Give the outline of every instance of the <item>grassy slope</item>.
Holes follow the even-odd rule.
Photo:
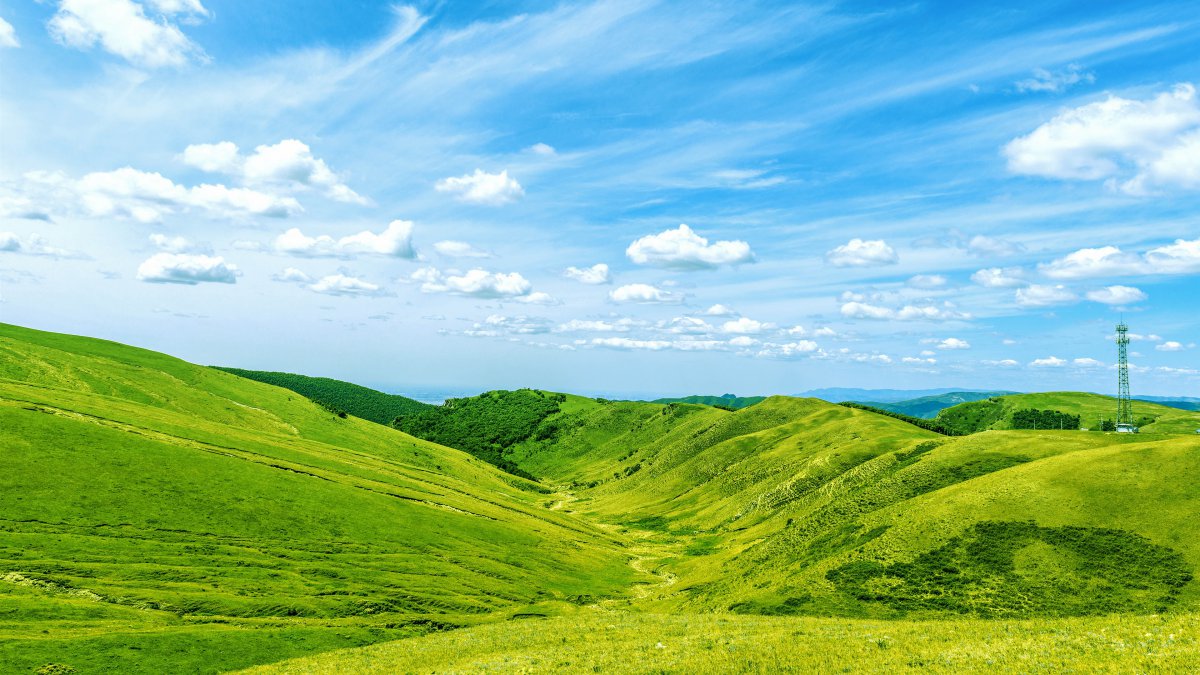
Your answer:
[[[329,378],[313,377],[288,373],[250,370],[222,367],[214,368],[249,379],[289,389],[319,403],[378,424],[389,424],[399,416],[420,412],[435,407],[400,395],[388,394],[354,384]]]
[[[1080,614],[1195,606],[1199,598],[1190,576],[1200,563],[1200,533],[1186,515],[1200,508],[1200,489],[1190,477],[1200,470],[1200,440],[1193,435],[1120,435],[1099,433],[998,431],[950,439],[886,417],[815,400],[776,397],[737,413],[700,406],[589,402],[581,399],[557,421],[562,430],[552,440],[522,443],[509,456],[549,479],[572,486],[572,496],[561,505],[644,537],[645,564],[670,582],[649,590],[639,604],[659,609],[894,617],[957,614],[992,616]],[[1068,396],[1048,395],[1018,404],[1082,405]],[[938,560],[962,567],[954,579],[939,578]],[[1110,590],[1089,595],[1091,605],[1069,602],[1096,584]],[[930,584],[956,587],[945,599],[929,598]],[[1016,607],[1002,598],[976,599],[1014,593],[1025,603]],[[1145,594],[1136,588],[1147,574],[1155,579]],[[1093,554],[1105,564],[1094,570],[1083,564]],[[879,565],[879,570],[853,567],[863,559]],[[1042,579],[1053,579],[1059,586],[1045,589]],[[1117,557],[1088,551],[1096,545]]]
[[[1066,413],[1081,415],[1081,425],[1086,428],[1096,428],[1100,417],[1111,420],[1115,418],[1116,402],[1113,398],[1096,394],[1076,392],[1049,392],[1043,393],[1010,395],[996,398],[1002,410],[998,416],[992,415],[984,419],[984,428],[997,429],[1011,428],[1009,420],[1013,411],[1025,408],[1056,410]],[[1200,412],[1184,410],[1150,402],[1134,401],[1132,405],[1135,419],[1153,418],[1155,422],[1142,425],[1140,432],[1154,434],[1181,434],[1194,433],[1200,426]],[[939,419],[968,416],[977,408],[989,406],[989,402],[981,401],[948,408],[939,414]]]
[[[596,612],[544,621],[485,626],[360,649],[340,651],[253,669],[250,673],[303,675],[331,673],[476,672],[557,673],[561,672],[764,673],[854,673],[1073,672],[1100,673],[1161,672],[1194,672],[1200,668],[1200,620],[1194,615],[1167,617],[1096,617],[1042,621],[934,621],[908,622],[710,615],[667,615]]]
[[[0,476],[18,476],[19,484],[0,484],[0,547],[9,590],[0,613],[0,662],[29,664],[51,653],[151,668],[116,649],[121,639],[99,636],[119,624],[134,626],[127,638],[176,665],[205,663],[193,644],[221,644],[244,664],[423,630],[413,619],[472,625],[498,613],[563,613],[567,600],[612,609],[831,615],[872,618],[1045,617],[1025,635],[1054,659],[1081,658],[1074,645],[1058,652],[1037,626],[1062,626],[1083,649],[1097,625],[1066,617],[1121,612],[1177,614],[1200,607],[1194,572],[1199,565],[1200,442],[1181,418],[1160,416],[1156,434],[996,431],[949,439],[881,415],[809,399],[774,397],[737,412],[697,405],[597,401],[574,396],[504,455],[563,490],[549,498],[465,455],[357,420],[337,418],[297,396],[141,350],[6,327],[0,330],[0,414],[15,448]],[[780,644],[778,628],[759,619],[693,619],[730,622],[729,638]],[[1101,406],[1110,402],[1050,393],[1014,403],[1023,407]],[[692,640],[689,626],[621,615],[619,620]],[[794,631],[846,625],[842,640],[873,633],[872,623],[838,624],[806,619]],[[566,612],[569,630],[593,631],[586,614]],[[494,645],[497,629],[481,628],[461,637]],[[535,628],[516,632],[533,652],[544,648]],[[901,623],[883,624],[906,636],[922,635],[922,624]],[[598,642],[601,664],[622,657]],[[613,636],[614,651],[634,640],[633,633]],[[478,649],[463,649],[463,658],[487,659]],[[31,640],[52,627],[52,640]],[[41,618],[3,621],[7,614]]]
[[[212,672],[335,647],[369,643],[426,630],[429,625],[475,623],[537,605],[586,596],[620,595],[639,574],[629,567],[619,540],[572,516],[545,510],[530,485],[464,454],[355,418],[340,419],[297,394],[158,354],[102,341],[0,325],[0,554],[0,670],[26,672],[47,662],[63,662],[85,671]]]

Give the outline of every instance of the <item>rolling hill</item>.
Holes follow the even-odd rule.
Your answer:
[[[989,429],[1012,429],[1012,413],[1024,409],[1051,410],[1079,416],[1083,428],[1099,428],[1100,419],[1113,421],[1116,411],[1116,402],[1113,398],[1096,394],[1076,392],[1050,392],[1044,393],[1008,395],[959,405],[944,409],[937,416],[937,420],[969,434]],[[1134,401],[1132,407],[1134,416],[1143,434],[1188,434],[1200,429],[1200,413],[1145,401]]]
[[[676,581],[639,603],[653,609],[882,617],[926,617],[953,614],[986,617],[1070,616],[1125,611],[1151,612],[1195,604],[1198,595],[1191,579],[1200,551],[1186,536],[1195,527],[1185,514],[1200,507],[1200,492],[1189,477],[1200,469],[1200,440],[1187,428],[1187,413],[1167,408],[1144,410],[1157,417],[1158,433],[1130,435],[1075,431],[992,431],[950,438],[886,416],[811,399],[776,397],[737,412],[697,405],[595,401],[566,396],[561,411],[547,416],[532,435],[504,451],[510,461],[570,493],[563,507],[640,536],[660,572]],[[1006,403],[1016,408],[1039,405],[1084,411],[1113,402],[1089,394],[1061,394],[1015,396]]]
[[[946,408],[951,419],[978,422],[979,432],[950,437],[886,415],[811,398],[772,397],[738,411],[697,404],[610,401],[542,391],[491,392],[400,417],[399,430],[336,414],[291,391],[131,347],[0,325],[0,501],[0,666],[23,673],[56,662],[85,671],[212,672],[301,657],[263,672],[521,667],[542,671],[629,665],[630,654],[668,671],[758,661],[758,668],[842,668],[880,650],[879,664],[952,670],[999,664],[1121,664],[1148,671],[1200,662],[1193,626],[1200,607],[1199,439],[1195,413],[1146,404],[1135,411],[1153,419],[1143,434],[1005,429],[1004,414],[989,422],[962,410],[1052,408],[1085,416],[1114,405],[1110,398],[1066,392],[1009,396]],[[965,631],[993,636],[952,658],[937,649]],[[1155,636],[1152,648],[1130,651],[1097,633]],[[362,651],[312,654],[454,628],[460,630]],[[482,457],[505,461],[537,482],[497,470]],[[534,624],[505,622],[519,617],[558,617]]]
[[[83,672],[215,672],[331,648],[363,644],[520,613],[529,605],[625,595],[632,582],[646,576],[629,567],[621,539],[571,515],[543,508],[537,486],[463,454],[354,417],[341,418],[290,391],[124,345],[0,325],[0,554],[0,671],[29,672],[48,663],[62,663]]]

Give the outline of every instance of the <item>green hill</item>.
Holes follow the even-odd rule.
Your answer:
[[[55,662],[83,671],[214,672],[463,626],[445,635],[283,664],[296,672],[486,669],[570,670],[645,667],[682,672],[755,662],[755,670],[838,670],[865,660],[880,667],[941,669],[1127,666],[1133,670],[1166,670],[1200,662],[1194,629],[1200,605],[1199,439],[1195,413],[1138,403],[1134,413],[1154,418],[1142,434],[1003,429],[1006,411],[1052,409],[1084,418],[1113,405],[1106,397],[1067,393],[1008,396],[948,408],[938,419],[984,403],[1002,413],[969,436],[945,436],[888,415],[808,398],[771,397],[738,411],[696,404],[611,401],[538,391],[491,392],[399,418],[399,426],[460,450],[328,410],[293,392],[123,345],[0,325],[0,614],[0,670],[25,673]],[[541,481],[530,482],[479,459],[489,453]],[[992,635],[990,643],[962,642],[967,633]],[[1144,634],[1137,651],[1115,640]],[[505,621],[525,617],[559,617],[534,624]]]
[[[1116,399],[1102,395],[1078,392],[1050,392],[1044,393],[1007,395],[945,408],[935,419],[966,434],[989,429],[1011,429],[1013,413],[1028,409],[1054,411],[1080,416],[1083,428],[1098,429],[1101,418],[1112,422],[1116,412]],[[1132,405],[1134,417],[1142,433],[1157,434],[1180,434],[1193,433],[1200,428],[1200,412],[1185,410],[1147,401],[1134,401]]]
[[[953,392],[909,399],[897,402],[882,402],[858,401],[860,403],[885,410],[915,417],[929,419],[935,418],[941,410],[963,403],[977,401],[1009,394],[1013,392],[1001,391],[984,392],[980,391]]]
[[[680,403],[699,404],[736,410],[754,405],[768,398],[764,396],[740,397],[730,394],[725,394],[720,396],[711,396],[697,395],[675,398],[662,398],[654,400],[653,403],[665,404],[674,403]]]
[[[1191,579],[1200,551],[1185,535],[1196,528],[1184,514],[1200,506],[1200,490],[1190,478],[1200,467],[1200,437],[1178,434],[1180,421],[1157,409],[1159,434],[1128,435],[1061,431],[1001,431],[950,438],[880,414],[816,400],[775,397],[737,412],[697,405],[596,401],[567,396],[562,411],[547,416],[534,434],[503,452],[519,467],[570,490],[563,507],[640,536],[659,573],[678,581],[640,604],[656,609],[885,617],[960,615],[987,617],[1070,616],[1124,611],[1149,612],[1194,605],[1198,596]],[[1103,403],[1072,395],[1018,396],[1009,406],[1086,407]],[[1116,470],[1124,462],[1136,468]]]
[[[340,418],[295,393],[155,353],[104,341],[47,333],[0,324],[0,649],[0,672],[31,672],[48,663],[62,663],[82,672],[215,672],[333,648],[358,645],[509,616],[554,602],[569,606],[581,598],[624,597],[633,582],[646,576],[628,566],[623,540],[576,517],[544,508],[535,486],[462,453],[354,417]]]
[[[333,379],[278,372],[258,371],[214,366],[214,368],[242,377],[291,390],[316,402],[335,412],[344,412],[378,424],[389,424],[398,417],[416,413],[429,409],[434,406],[403,396],[388,394],[354,384]]]
[[[486,392],[478,396],[447,400],[442,406],[433,406],[394,418],[393,425],[402,431],[433,442],[463,450],[508,472],[530,479],[534,477],[503,456],[503,450],[533,435],[546,417],[559,411],[565,396],[532,390]]]

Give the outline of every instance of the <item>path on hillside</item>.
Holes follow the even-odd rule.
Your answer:
[[[678,556],[680,548],[684,546],[683,542],[663,542],[664,533],[597,521],[580,514],[590,523],[610,534],[627,540],[628,565],[638,573],[659,578],[658,583],[634,582],[630,588],[634,600],[642,600],[654,596],[662,597],[669,588],[678,582],[678,575],[665,569],[658,562],[668,558]],[[575,513],[568,507],[578,501],[578,496],[567,488],[560,486],[553,499],[544,505],[548,510]],[[611,608],[629,602],[628,598],[603,600],[593,606],[604,608]]]

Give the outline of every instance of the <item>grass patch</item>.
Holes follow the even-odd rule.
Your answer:
[[[942,611],[986,617],[1044,616],[1076,616],[1123,612],[1145,613],[1166,611],[1174,605],[1181,590],[1192,578],[1192,570],[1180,554],[1137,535],[1120,530],[1079,527],[1046,528],[1029,522],[987,522],[980,522],[960,536],[910,562],[883,564],[869,560],[856,560],[829,571],[826,576],[843,593],[861,602],[880,604],[899,612]]]

